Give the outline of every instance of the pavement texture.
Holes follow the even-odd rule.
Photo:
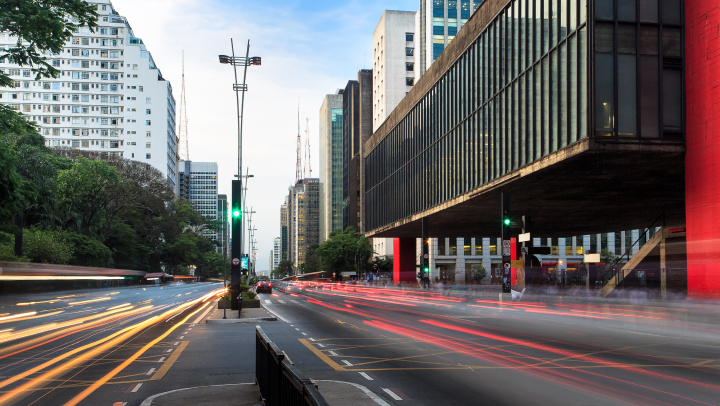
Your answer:
[[[206,320],[206,323],[211,324],[223,324],[246,323],[251,323],[269,321],[277,321],[277,318],[272,314],[263,308],[258,308],[244,309],[240,312],[228,309],[226,310],[217,308],[217,301],[213,305],[214,310],[211,313]],[[227,318],[223,318],[225,315]]]
[[[251,406],[262,405],[259,388],[254,384],[231,384],[227,385],[208,386],[182,389],[170,391],[152,396],[141,403],[141,406],[217,406],[223,405],[228,406]]]

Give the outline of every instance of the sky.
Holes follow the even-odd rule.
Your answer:
[[[248,181],[247,204],[256,212],[252,217],[258,249],[257,270],[269,270],[268,260],[274,239],[280,235],[280,208],[291,184],[295,182],[296,148],[299,109],[304,162],[305,129],[309,128],[312,177],[319,177],[319,112],[324,96],[344,87],[348,80],[356,80],[358,69],[371,68],[373,32],[384,10],[417,11],[419,0],[369,0],[327,1],[288,0],[277,3],[260,0],[222,1],[210,0],[114,0],[113,5],[119,14],[126,17],[136,36],[142,38],[165,79],[170,81],[179,107],[182,82],[182,53],[184,57],[190,160],[197,162],[217,162],[219,167],[218,185],[219,193],[231,196],[231,181],[237,170],[237,130],[235,94],[232,90],[234,76],[232,66],[219,64],[218,55],[231,53],[230,39],[234,39],[236,55],[243,55],[250,40],[250,56],[261,56],[263,65],[249,67],[245,100],[243,135],[243,165],[254,177]]]

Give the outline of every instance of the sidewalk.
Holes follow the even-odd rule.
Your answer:
[[[240,384],[218,385],[181,389],[158,394],[150,397],[143,401],[140,406],[262,406],[263,404],[260,400],[260,391],[256,384]],[[364,386],[348,382],[325,380],[317,380],[318,389],[329,405],[334,406],[391,406]]]
[[[213,302],[214,309],[206,319],[205,322],[209,324],[219,324],[242,323],[253,323],[265,321],[277,321],[277,318],[272,314],[263,308],[257,308],[243,309],[240,315],[238,311],[227,309],[225,312],[227,319],[223,319],[224,309],[217,309],[217,302]]]

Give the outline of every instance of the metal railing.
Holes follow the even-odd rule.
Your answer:
[[[617,287],[624,282],[624,274],[621,274],[622,272],[623,265],[630,260],[633,249],[637,244],[639,249],[639,245],[640,241],[649,234],[650,230],[654,228],[657,222],[662,219],[663,221],[662,225],[665,226],[665,222],[664,218],[665,214],[664,212],[654,220],[643,232],[639,234],[639,238],[628,248],[625,251],[612,266],[608,267],[603,273],[602,281],[604,285],[614,278]]]
[[[312,381],[299,372],[274,342],[270,341],[268,337],[260,327],[256,325],[256,378],[265,406],[329,406]]]

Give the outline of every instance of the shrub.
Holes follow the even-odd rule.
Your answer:
[[[41,230],[35,227],[24,230],[23,237],[23,254],[33,262],[38,263],[55,264],[64,265],[69,263],[73,256],[73,249],[72,244],[63,238],[62,233],[49,230]]]

